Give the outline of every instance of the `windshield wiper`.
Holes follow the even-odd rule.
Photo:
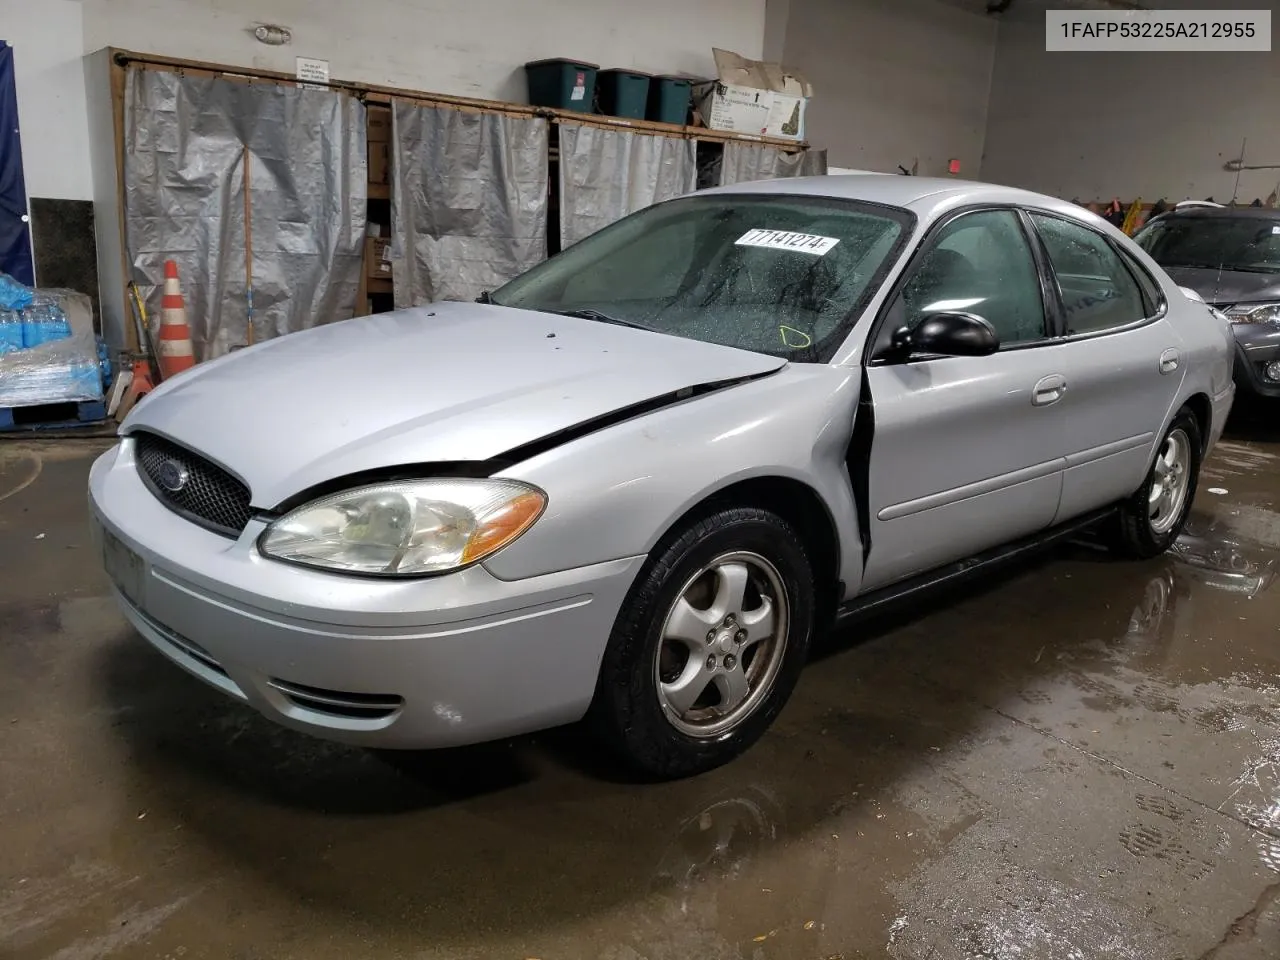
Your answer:
[[[656,328],[643,322],[615,317],[593,309],[552,310],[559,315],[591,320],[638,329],[656,332]]]

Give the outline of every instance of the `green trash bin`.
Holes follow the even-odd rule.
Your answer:
[[[593,107],[598,66],[585,61],[560,58],[552,58],[525,63],[529,92],[530,105],[585,112],[593,112]]]
[[[672,76],[655,76],[650,81],[646,116],[648,120],[672,124],[685,125],[688,121],[692,95],[692,82],[687,78]]]
[[[619,69],[608,69],[599,72],[597,81],[600,93],[599,103],[601,113],[613,116],[644,120],[650,87],[650,75],[631,70]]]

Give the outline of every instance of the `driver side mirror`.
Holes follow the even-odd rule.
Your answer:
[[[987,356],[999,350],[999,338],[991,324],[986,320],[974,314],[955,312],[941,312],[925,316],[914,328],[902,327],[894,332],[892,344],[894,352],[903,358],[918,354],[930,354],[952,357],[968,356],[972,357]]]

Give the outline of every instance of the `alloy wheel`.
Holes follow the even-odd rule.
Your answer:
[[[664,620],[654,666],[658,697],[665,715],[673,727],[690,736],[705,739],[723,736],[751,715],[768,696],[783,662],[789,623],[789,600],[779,571],[769,560],[754,552],[734,551],[717,556],[686,581]]]
[[[1148,516],[1152,532],[1158,535],[1165,534],[1175,526],[1183,512],[1190,479],[1191,451],[1190,439],[1182,429],[1174,429],[1166,438],[1156,459],[1153,470],[1153,478],[1148,499]]]

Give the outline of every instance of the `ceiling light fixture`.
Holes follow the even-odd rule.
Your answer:
[[[292,40],[292,32],[285,27],[274,24],[256,24],[253,29],[253,34],[259,42],[269,45],[280,46],[289,44]]]

